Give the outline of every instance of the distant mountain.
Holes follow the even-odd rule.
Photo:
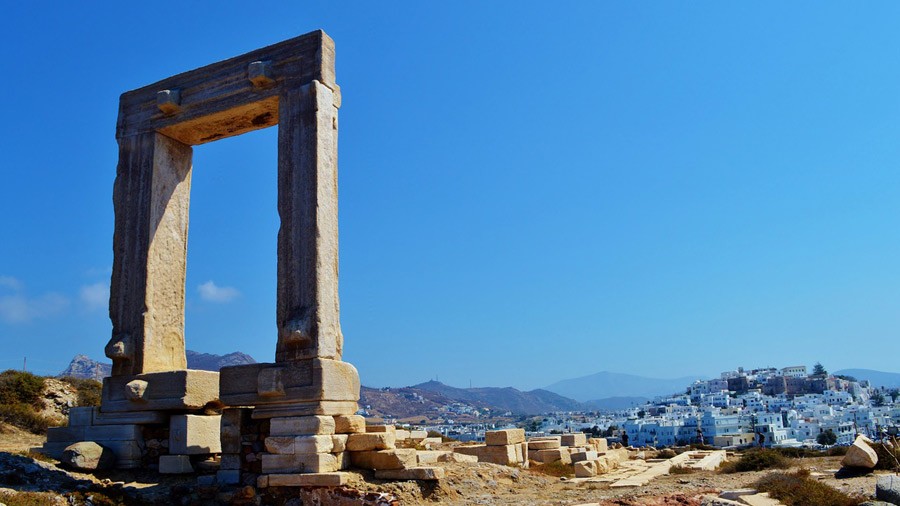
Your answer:
[[[99,381],[111,374],[111,369],[112,365],[108,363],[103,363],[95,361],[84,355],[79,354],[74,357],[66,369],[59,374],[58,377],[73,377],[81,379],[93,379]]]
[[[834,375],[842,375],[851,376],[859,380],[868,380],[872,386],[891,388],[900,388],[900,373],[885,372],[866,369],[844,369],[831,373]]]
[[[539,414],[554,411],[574,411],[582,409],[580,403],[550,391],[538,389],[526,392],[510,387],[501,388],[497,387],[488,387],[463,389],[452,387],[436,381],[431,381],[411,387],[416,389],[437,392],[450,399],[475,404],[481,404],[518,414]]]
[[[623,410],[635,406],[640,406],[650,400],[648,397],[609,397],[607,398],[593,400],[583,403],[586,409],[600,411],[612,411]]]
[[[613,397],[652,397],[672,394],[682,392],[695,381],[704,378],[700,376],[689,376],[672,379],[658,379],[604,371],[592,375],[560,381],[544,388],[544,389],[578,401],[584,402],[594,399],[603,399]]]
[[[514,414],[538,414],[554,411],[573,411],[582,409],[581,404],[548,391],[538,390],[523,392],[513,388],[482,388],[462,389],[449,386],[436,381],[430,381],[415,386],[398,388],[384,388],[378,389],[362,386],[359,405],[369,411],[371,416],[391,417],[400,419],[417,418],[424,418],[432,420],[439,418],[451,418],[458,421],[476,421],[471,412],[475,410],[484,411],[486,407],[496,416],[508,411]],[[448,405],[457,404],[453,411],[448,411]],[[460,404],[467,409],[458,409]]]
[[[188,368],[191,369],[213,371],[219,371],[222,367],[257,363],[252,357],[242,352],[235,352],[224,355],[220,355],[201,353],[190,350],[186,350]]]
[[[220,355],[201,353],[186,349],[187,365],[189,369],[217,371],[226,366],[257,363],[252,357],[242,352],[235,352],[224,355]],[[65,370],[60,373],[57,377],[74,377],[84,379],[94,379],[99,380],[111,374],[112,365],[109,363],[96,361],[84,355],[76,355]]]

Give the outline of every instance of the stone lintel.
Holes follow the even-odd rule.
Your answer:
[[[226,406],[256,406],[253,417],[259,418],[256,413],[263,406],[272,408],[273,414],[284,410],[285,414],[274,414],[270,416],[338,415],[351,415],[357,411],[356,403],[359,398],[360,385],[357,371],[351,364],[341,361],[317,358],[291,362],[250,364],[223,368],[220,372],[220,398]],[[293,409],[300,411],[295,413],[287,413]]]
[[[116,138],[154,131],[158,131],[191,146],[278,124],[277,97],[282,88],[302,86],[316,80],[337,91],[334,72],[334,43],[323,31],[318,30],[304,35],[171,77],[121,95]],[[168,90],[170,95],[178,93],[178,105],[161,110],[157,98],[159,93]],[[260,87],[252,64],[265,61],[268,86]]]
[[[145,411],[123,412],[104,412],[98,407],[94,407],[93,412],[92,425],[98,426],[107,425],[115,425],[136,424],[141,425],[164,424],[168,424],[169,420],[169,415],[162,411]]]
[[[210,404],[219,405],[219,373],[210,371],[194,370],[179,370],[174,371],[149,373],[131,376],[115,376],[104,378],[100,412],[104,414],[140,411],[160,411],[164,410],[191,411],[199,410]],[[138,382],[143,386],[138,397],[132,386]]]

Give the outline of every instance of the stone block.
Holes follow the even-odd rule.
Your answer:
[[[64,465],[78,470],[87,471],[91,471],[109,469],[115,465],[117,460],[116,456],[110,449],[95,442],[85,441],[72,444],[65,448],[60,459],[60,463]]]
[[[296,436],[272,436],[266,438],[264,442],[266,451],[272,454],[292,454],[296,453],[295,448],[295,440]]]
[[[332,472],[340,470],[341,464],[335,455],[328,453],[311,453],[307,454],[263,454],[261,457],[262,473],[266,474],[279,473],[315,473]]]
[[[489,446],[501,446],[521,443],[525,441],[525,433],[524,429],[502,429],[504,430],[488,431],[485,434],[485,443]]]
[[[580,461],[574,463],[574,471],[576,477],[592,477],[596,475],[596,467],[594,461]]]
[[[280,416],[325,415],[351,415],[356,413],[360,387],[358,373],[352,365],[346,362],[322,358],[311,358],[291,362],[250,364],[221,368],[221,399],[226,405],[255,406],[253,418],[268,418]]]
[[[92,412],[92,425],[124,425],[131,424],[144,425],[167,424],[169,420],[169,416],[166,412],[160,411],[144,411],[122,412],[107,412],[101,411],[101,408],[95,407]]]
[[[80,427],[92,425],[94,407],[73,407],[69,409],[68,418],[68,427]]]
[[[585,434],[578,432],[580,433],[561,434],[561,446],[577,447],[584,446],[587,444],[587,438]]]
[[[366,432],[365,418],[359,415],[339,415],[334,416],[335,426],[335,434],[341,434],[362,433]]]
[[[140,425],[130,425],[105,425],[85,427],[85,440],[100,441],[143,441],[142,428]]]
[[[560,448],[561,444],[561,440],[559,436],[555,437],[545,438],[533,438],[528,440],[529,450],[539,450]]]
[[[333,448],[331,451],[335,453],[345,452],[346,446],[349,436],[348,434],[336,434],[332,436],[331,435]]]
[[[388,450],[350,452],[350,459],[352,466],[365,469],[379,470],[392,469],[401,469],[415,467],[417,462],[416,450],[412,449],[394,449]]]
[[[240,483],[240,470],[223,470],[221,469],[216,472],[216,481],[218,485],[235,485]]]
[[[438,451],[420,450],[416,452],[417,460],[417,465],[433,464],[439,462],[439,458],[444,455],[451,454],[453,453],[449,451]]]
[[[330,435],[335,433],[335,419],[331,416],[314,415],[310,416],[284,417],[270,418],[270,436],[276,436],[320,435]]]
[[[521,445],[515,445],[494,446],[480,445],[472,445],[470,446],[459,446],[454,448],[454,452],[469,455],[473,455],[477,457],[479,462],[487,462],[504,465],[513,464],[521,462],[516,450],[518,448],[521,453]]]
[[[220,434],[221,422],[221,415],[173,415],[170,419],[169,446],[169,453],[173,455],[189,455],[222,453]]]
[[[186,474],[195,472],[191,464],[190,457],[186,455],[161,455],[159,458],[159,463],[158,472],[161,474]]]
[[[583,461],[587,461],[596,460],[598,457],[598,452],[594,450],[589,450],[585,451],[581,451],[575,452],[570,454],[571,461],[574,463]]]
[[[474,463],[478,462],[478,457],[474,455],[469,455],[460,453],[452,452],[439,452],[438,458],[438,462],[446,462],[469,463]]]
[[[334,487],[346,485],[348,482],[348,474],[341,472],[330,472],[326,473],[286,474],[270,474],[265,481],[265,486],[274,487]]]
[[[190,370],[177,370],[142,374],[131,376],[113,376],[104,378],[102,392],[101,407],[102,413],[144,411],[181,410],[195,410],[219,401],[219,373],[210,371]],[[134,389],[135,384],[143,385],[141,389]]]
[[[330,453],[334,451],[333,435],[307,435],[305,436],[299,436],[295,437],[295,442],[294,447],[296,453]]]
[[[571,464],[571,459],[570,454],[565,449],[559,448],[555,449],[538,450],[539,461],[545,464],[560,461],[564,464]]]
[[[223,453],[230,453],[237,454],[241,452],[241,433],[244,420],[246,413],[245,408],[231,408],[223,410],[221,417],[220,434],[221,448]]]
[[[347,441],[346,448],[349,451],[354,452],[387,449],[391,449],[395,448],[395,435],[391,432],[382,432],[379,433],[350,434]]]
[[[841,462],[842,466],[849,467],[872,469],[877,465],[878,457],[875,451],[868,444],[869,440],[863,436],[859,435],[855,440],[853,444],[849,447],[847,452]]]
[[[376,479],[389,480],[409,480],[432,481],[436,481],[444,478],[445,474],[444,469],[437,467],[411,467],[413,468],[388,470],[376,470],[374,474]]]
[[[417,444],[429,449],[433,448],[443,443],[442,438],[438,437],[428,437],[420,440]]]
[[[606,438],[588,438],[588,444],[593,447],[596,451],[601,452],[606,452],[608,449],[608,443]]]
[[[365,432],[370,433],[395,433],[396,429],[395,425],[367,425]]]
[[[73,427],[52,427],[47,429],[47,442],[51,443],[60,442],[66,442],[73,443],[87,440],[85,437],[85,426],[79,426]]]
[[[409,439],[416,441],[420,441],[428,437],[427,431],[421,430],[410,430],[409,433]]]
[[[876,498],[880,500],[888,502],[892,504],[900,504],[900,476],[894,475],[877,476],[876,487]]]
[[[233,454],[230,453],[226,454],[222,454],[220,462],[220,470],[239,470],[241,467],[241,458],[240,454]]]
[[[402,440],[406,440],[410,439],[410,431],[408,430],[400,429],[396,429],[395,432],[396,440],[400,441]]]

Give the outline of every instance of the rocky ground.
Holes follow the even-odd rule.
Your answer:
[[[355,504],[385,504],[422,505],[426,504],[471,505],[515,505],[528,504],[573,505],[591,503],[607,506],[661,506],[666,505],[699,506],[702,495],[749,487],[766,472],[724,474],[708,471],[662,476],[639,488],[611,488],[608,482],[581,482],[544,475],[534,470],[488,464],[442,463],[447,478],[436,484],[424,482],[381,482],[367,472],[353,473],[349,488],[354,489]],[[237,490],[235,494],[197,488],[195,477],[163,476],[150,472],[110,471],[94,475],[71,472],[57,467],[53,461],[34,460],[27,450],[41,442],[42,438],[5,427],[0,440],[0,503],[15,504],[105,505],[120,504],[257,504],[252,490]],[[795,460],[795,467],[806,467],[818,479],[844,492],[871,497],[875,489],[875,474],[839,479],[834,476],[840,465],[840,456]],[[278,504],[300,505],[299,501],[287,502],[283,496]]]

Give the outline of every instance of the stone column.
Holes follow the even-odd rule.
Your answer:
[[[115,218],[113,270],[110,291],[110,316],[113,327],[112,338],[106,347],[106,355],[113,360],[113,377],[186,369],[184,342],[184,300],[187,236],[188,230],[192,147],[152,131],[119,138],[120,155],[113,195]]]
[[[337,157],[337,94],[317,80],[305,85],[283,89],[279,98],[278,167],[278,209],[281,221],[278,237],[278,266],[277,311],[278,338],[276,350],[276,363],[315,358],[340,360],[343,340],[339,318],[338,274]]]

